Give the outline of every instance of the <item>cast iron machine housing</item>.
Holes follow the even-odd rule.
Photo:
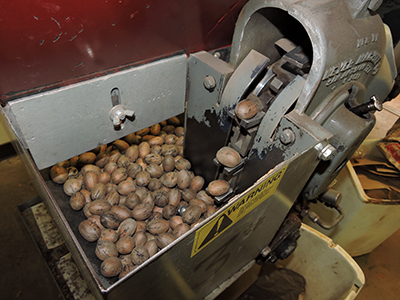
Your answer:
[[[396,73],[390,32],[375,12],[378,1],[289,1],[253,0],[245,5],[237,19],[231,46],[205,51],[193,50],[190,54],[181,53],[159,58],[151,57],[149,62],[124,68],[109,74],[41,92],[36,89],[29,94],[4,100],[2,110],[18,140],[17,146],[35,179],[38,188],[82,273],[96,298],[117,299],[130,299],[134,290],[134,299],[151,298],[202,299],[243,267],[258,257],[272,261],[285,258],[294,250],[301,218],[308,214],[317,222],[323,223],[307,207],[308,200],[323,199],[340,212],[338,197],[332,196],[328,186],[373,127],[375,120],[373,112],[391,91]],[[49,166],[179,114],[185,114],[185,156],[192,162],[193,170],[209,182],[219,177],[230,182],[231,188],[228,193],[214,200],[221,207],[216,213],[162,250],[121,280],[100,276],[93,245],[82,238],[77,229],[80,219],[71,214],[66,195],[47,178]],[[224,146],[231,147],[240,153],[242,160],[236,168],[223,167],[215,158],[217,151]],[[252,119],[240,119],[235,111],[239,103],[249,100],[259,108]],[[74,142],[78,133],[82,138],[78,143]],[[238,9],[236,3],[230,9]]]

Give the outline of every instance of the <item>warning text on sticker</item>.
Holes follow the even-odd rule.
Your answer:
[[[237,203],[228,209],[228,216],[233,214],[237,214],[237,217],[241,217],[248,209],[253,207],[257,201],[265,199],[269,197],[272,191],[273,194],[273,188],[276,187],[275,182],[280,180],[283,172],[279,172],[270,178],[252,191],[247,196],[242,199]]]

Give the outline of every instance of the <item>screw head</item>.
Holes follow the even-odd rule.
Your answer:
[[[215,57],[219,59],[221,57],[221,53],[219,52],[215,52],[214,54],[214,58]]]
[[[204,86],[207,90],[212,91],[216,86],[216,81],[214,77],[209,75],[204,78],[203,83]]]

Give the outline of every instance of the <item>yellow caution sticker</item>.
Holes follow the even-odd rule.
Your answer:
[[[288,166],[285,166],[284,168],[267,178],[248,192],[242,197],[233,203],[218,216],[202,227],[196,232],[193,245],[191,256],[192,257],[198,253],[234,224],[245,216],[271,196],[274,194]]]

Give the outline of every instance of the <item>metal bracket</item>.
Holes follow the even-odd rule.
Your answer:
[[[223,173],[230,176],[236,176],[240,171],[243,167],[246,160],[244,159],[242,159],[238,165],[234,167],[229,167],[223,166],[215,157],[213,161],[213,163],[219,167],[223,167]]]
[[[225,202],[231,198],[234,194],[232,189],[228,189],[230,190],[225,194],[220,196],[214,197],[215,202],[218,206],[219,205]]]
[[[220,105],[226,109],[232,109],[243,97],[245,93],[252,84],[256,80],[258,76],[266,67],[270,61],[267,57],[252,49],[232,75],[225,88],[221,98]]]
[[[100,77],[8,102],[6,112],[11,121],[16,132],[20,132],[19,136],[23,141],[24,146],[29,149],[39,169],[45,168],[64,160],[99,146],[110,142],[136,131],[184,112],[185,106],[187,67],[187,55],[178,55],[157,61]],[[111,102],[114,95],[110,94],[117,86],[124,100],[123,105],[127,107],[135,107],[135,122],[125,122],[124,126],[117,130],[110,126],[110,109],[114,106]],[[112,120],[116,123],[124,119],[126,115],[130,115],[133,112],[121,107],[112,110]]]

